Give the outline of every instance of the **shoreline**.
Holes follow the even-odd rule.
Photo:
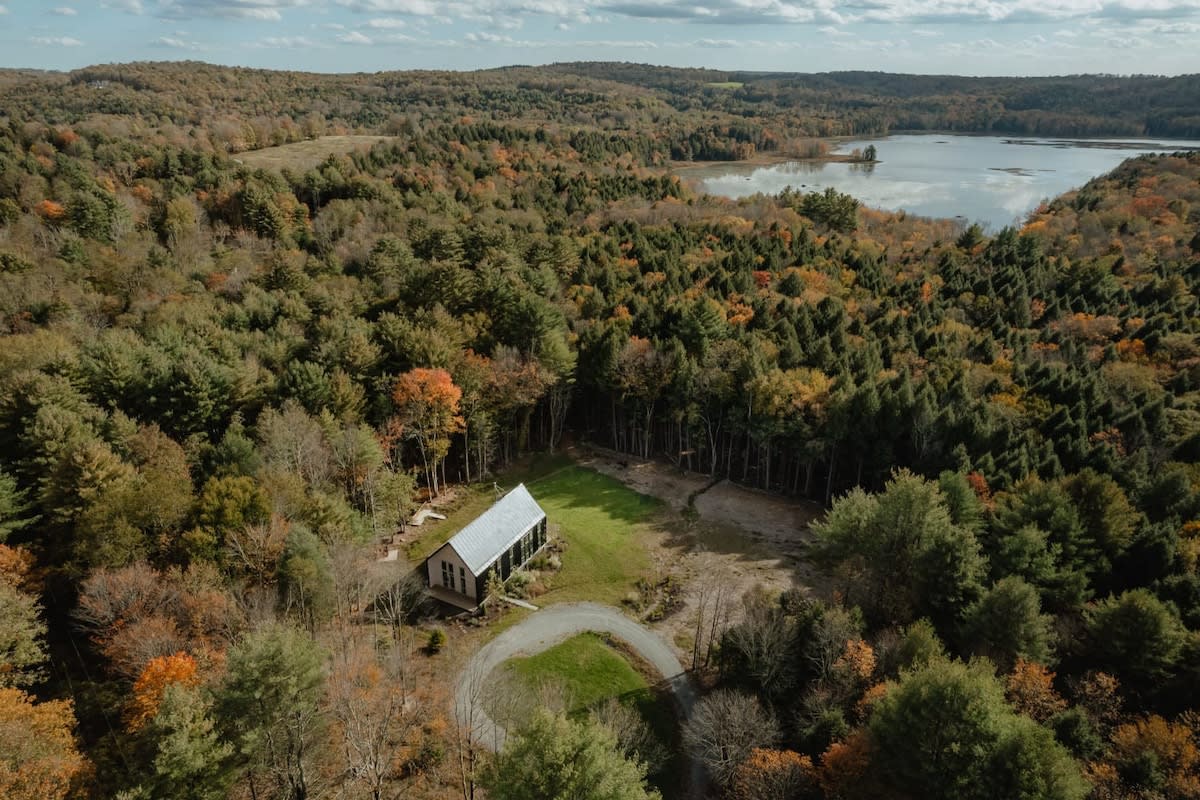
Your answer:
[[[675,171],[685,171],[718,168],[771,166],[782,163],[845,163],[871,165],[882,163],[880,159],[863,160],[844,153],[831,153],[821,156],[804,157],[774,152],[756,154],[753,158],[738,160],[668,161],[668,168]]]

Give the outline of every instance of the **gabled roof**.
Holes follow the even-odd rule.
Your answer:
[[[526,531],[547,515],[521,483],[450,539],[448,543],[476,576],[481,574]]]

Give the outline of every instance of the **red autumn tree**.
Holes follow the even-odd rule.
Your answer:
[[[171,685],[196,686],[199,682],[196,660],[190,655],[184,652],[178,652],[172,655],[157,657],[150,660],[133,686],[133,693],[127,709],[127,720],[131,730],[138,730],[156,715],[167,687]]]
[[[392,394],[396,409],[396,415],[388,426],[394,434],[415,442],[421,456],[430,491],[436,496],[439,492],[438,468],[449,451],[451,436],[462,431],[464,423],[459,411],[462,392],[446,370],[417,368],[401,375],[397,381]]]

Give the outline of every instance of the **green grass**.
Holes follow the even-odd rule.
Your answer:
[[[390,137],[379,135],[337,135],[319,137],[315,139],[238,153],[232,157],[251,168],[275,169],[290,168],[296,170],[305,170],[313,168],[323,163],[330,154],[339,154],[348,153],[360,148],[368,149],[375,144]]]
[[[562,570],[542,576],[548,592],[533,601],[537,604],[582,600],[617,604],[633,586],[635,579],[649,572],[650,560],[640,537],[655,531],[655,521],[664,506],[657,500],[633,491],[616,480],[577,465],[565,457],[542,457],[502,475],[497,481],[505,490],[523,482],[547,514],[551,531],[566,540]],[[447,522],[433,525],[408,547],[408,556],[414,563],[424,558],[492,504],[496,497],[491,486],[473,488],[448,516]]]
[[[599,634],[583,633],[530,657],[512,659],[502,667],[532,690],[544,681],[552,681],[562,686],[569,701],[568,714],[580,715],[607,699],[615,697],[639,707],[653,705],[654,699],[646,680],[621,654],[609,647]]]
[[[536,655],[511,659],[499,668],[534,693],[544,683],[560,686],[568,703],[567,714],[579,718],[611,697],[637,710],[662,743],[674,740],[675,716],[671,698],[652,690],[650,683],[618,650],[611,646],[606,636],[590,632],[577,635]]]
[[[705,85],[712,88],[727,89],[739,89],[744,86],[744,82],[728,81],[726,82],[710,82]]]

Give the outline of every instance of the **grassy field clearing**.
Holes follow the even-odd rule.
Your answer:
[[[252,168],[273,169],[289,168],[300,171],[311,169],[321,164],[331,154],[349,153],[357,149],[368,149],[377,143],[391,137],[376,135],[342,135],[320,137],[316,139],[238,153],[232,158]]]
[[[648,573],[651,563],[642,537],[656,531],[655,521],[665,506],[657,500],[634,492],[614,479],[576,465],[563,456],[538,458],[528,465],[505,473],[498,481],[504,490],[523,482],[547,514],[550,530],[567,542],[560,572],[544,574],[547,592],[533,601],[538,604],[584,600],[617,605],[639,577]],[[472,488],[444,523],[434,524],[408,547],[408,558],[416,564],[496,501],[492,486]]]
[[[618,698],[621,702],[636,707],[649,719],[653,717],[655,698],[645,678],[620,654],[609,646],[601,635],[585,632],[531,657],[514,659],[501,667],[530,690],[536,690],[541,683],[548,681],[561,686],[568,701],[568,714],[581,715],[609,698]]]

